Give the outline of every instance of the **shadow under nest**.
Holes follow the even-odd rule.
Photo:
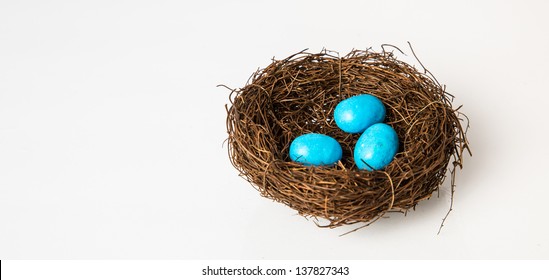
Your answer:
[[[469,150],[459,108],[452,108],[452,97],[424,67],[422,72],[410,65],[397,59],[393,52],[384,51],[378,52],[367,50],[355,50],[342,57],[331,52],[309,53],[303,51],[282,60],[273,60],[271,64],[253,74],[244,87],[231,91],[230,104],[227,108],[228,149],[231,162],[243,178],[250,182],[263,196],[284,204],[298,211],[302,216],[326,219],[329,223],[318,226],[331,227],[359,223],[372,223],[389,211],[404,212],[413,207],[420,201],[429,198],[443,183],[447,170],[451,171],[453,193],[456,166],[462,167],[462,157],[464,150]],[[394,128],[400,140],[399,150],[392,162],[382,170],[373,172],[358,169],[353,160],[352,152],[360,134],[348,134],[339,129],[333,119],[333,111],[340,101],[360,93],[369,93],[381,99],[386,108],[386,123]],[[291,141],[300,135],[311,132],[324,134],[333,137],[340,143],[343,150],[343,157],[334,167],[308,167],[291,161],[288,152]]]

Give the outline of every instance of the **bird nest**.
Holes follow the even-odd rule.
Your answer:
[[[244,87],[231,90],[227,111],[228,149],[231,163],[263,196],[287,205],[306,217],[314,217],[318,226],[331,227],[359,223],[369,224],[389,212],[405,212],[421,201],[429,198],[442,184],[449,169],[451,178],[451,190],[453,195],[456,166],[462,167],[464,150],[469,150],[461,112],[452,106],[453,98],[423,65],[421,71],[396,58],[394,51],[386,51],[384,44],[383,51],[355,50],[342,57],[332,52],[310,53],[303,51],[281,60],[273,60],[271,64],[253,74]],[[400,140],[399,149],[393,161],[382,170],[374,171],[359,170],[353,160],[352,152],[360,134],[349,134],[339,129],[333,118],[334,109],[340,101],[360,93],[368,93],[380,98],[386,108],[386,123],[394,128]],[[340,143],[343,150],[343,157],[335,166],[308,167],[290,160],[289,153],[290,142],[298,136],[311,132],[324,134],[333,137]],[[323,223],[318,218],[326,219]]]

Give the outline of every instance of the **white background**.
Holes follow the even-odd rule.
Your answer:
[[[185,1],[4,1],[0,2],[0,258],[49,259],[61,258],[188,259],[403,259],[549,258],[549,225],[546,211],[549,194],[547,141],[549,134],[547,122],[549,61],[548,5],[542,1]],[[468,136],[474,157],[466,157],[465,168],[458,173],[455,206],[440,235],[435,235],[449,204],[448,181],[437,198],[422,202],[406,216],[395,214],[351,235],[338,236],[354,228],[320,229],[285,206],[263,198],[230,166],[226,148],[225,107],[229,92],[217,84],[240,88],[254,71],[269,64],[272,57],[281,59],[306,47],[315,52],[325,48],[344,54],[354,48],[379,47],[383,42],[406,48],[409,40],[420,58],[456,98],[454,102],[472,120]],[[399,58],[414,63],[408,55]]]

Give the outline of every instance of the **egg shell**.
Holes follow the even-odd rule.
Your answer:
[[[377,123],[365,130],[356,143],[354,150],[354,159],[356,164],[359,169],[364,169],[369,171],[382,169],[388,165],[392,161],[398,150],[399,144],[398,136],[392,127],[384,123]]]
[[[361,94],[346,99],[338,103],[334,111],[334,119],[339,128],[348,133],[360,133],[364,131],[373,124],[383,122],[385,118],[386,112],[385,107],[380,99],[370,94]]]
[[[307,133],[296,138],[291,142],[289,153],[292,160],[308,166],[314,165],[312,166],[333,165],[342,158],[342,149],[339,143],[333,138],[324,134],[312,133]]]

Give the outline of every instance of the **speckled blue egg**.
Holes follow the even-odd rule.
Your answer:
[[[398,137],[394,129],[390,126],[384,123],[378,123],[372,125],[364,131],[364,132],[357,141],[354,151],[354,159],[356,164],[359,169],[365,169],[370,171],[383,169],[385,167],[392,161],[398,149],[399,145]]]
[[[308,166],[312,166],[333,165],[342,158],[342,149],[339,143],[333,138],[326,135],[314,133],[308,133],[295,138],[290,145],[290,157],[293,161],[301,163]]]
[[[361,94],[346,99],[340,102],[336,107],[334,111],[334,119],[339,128],[348,133],[360,133],[364,131],[373,124],[383,122],[385,118],[386,111],[385,107],[379,98],[369,94]]]

